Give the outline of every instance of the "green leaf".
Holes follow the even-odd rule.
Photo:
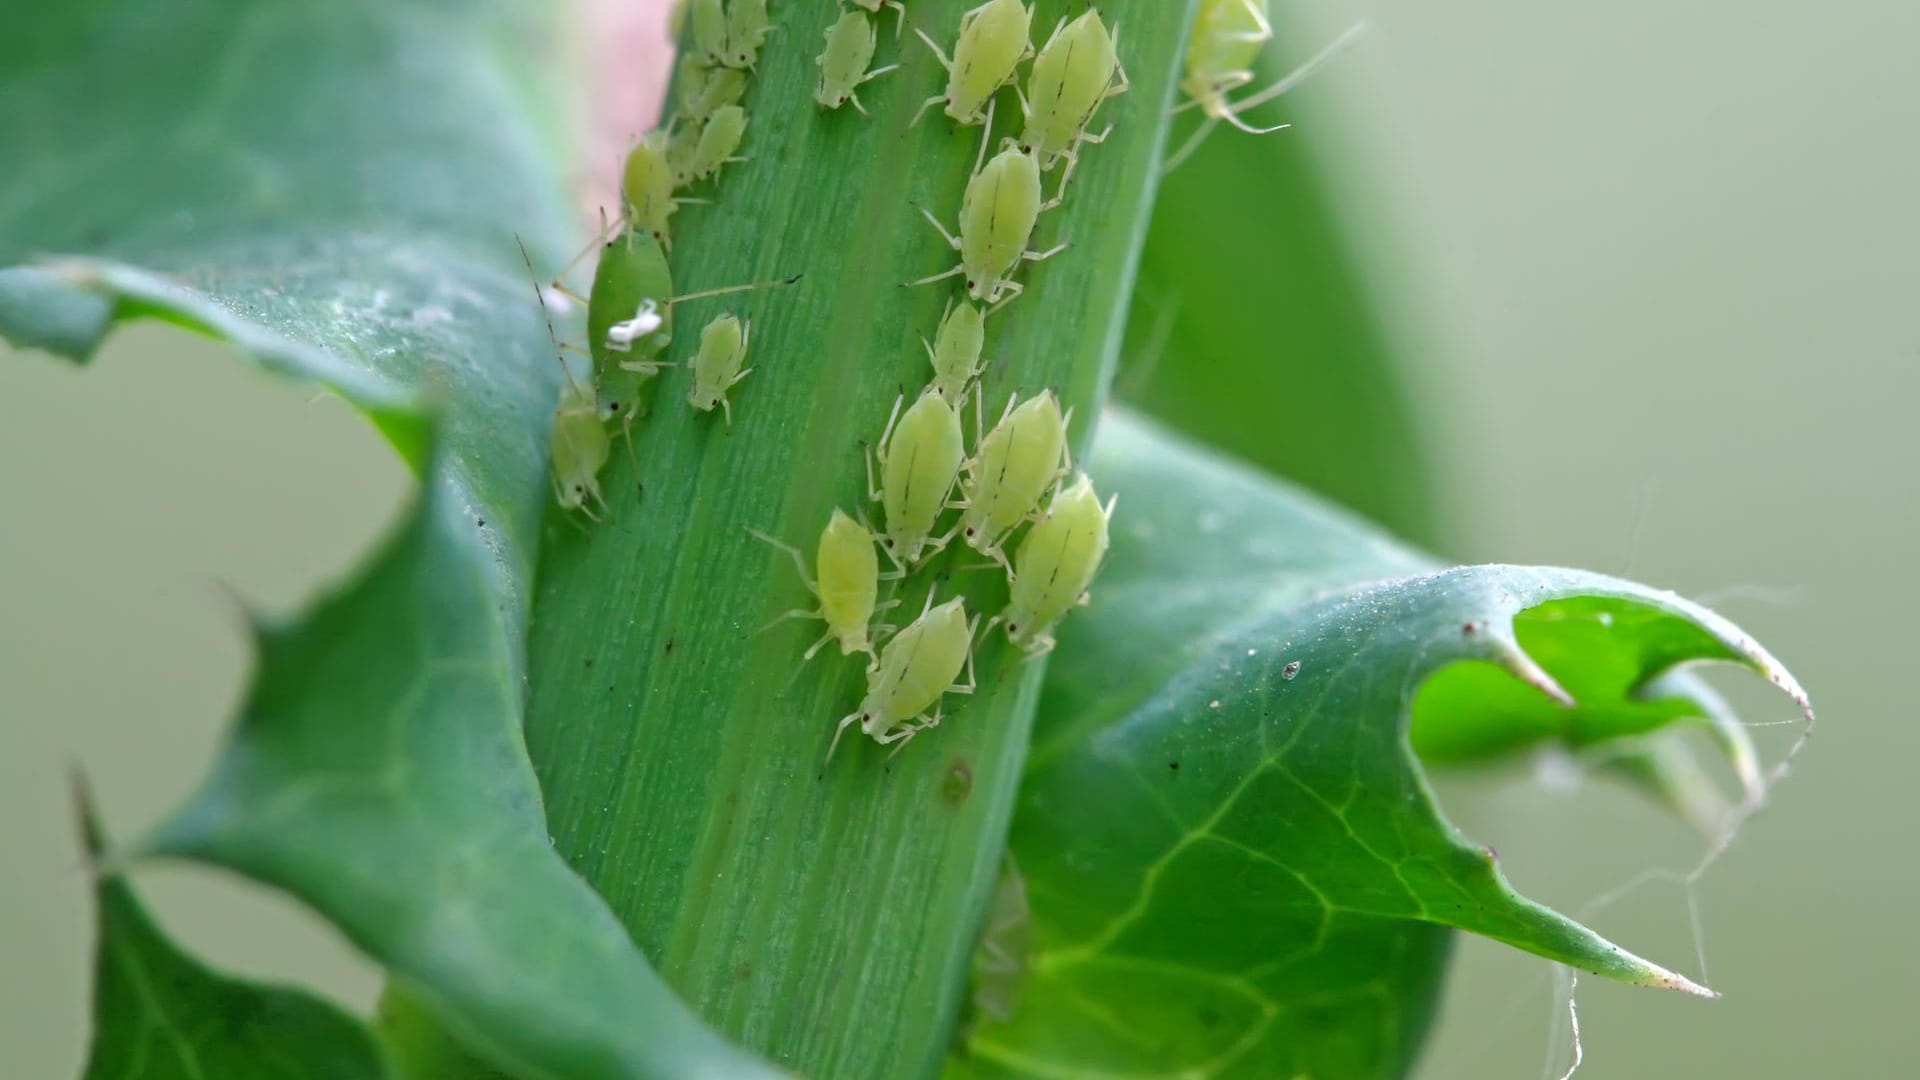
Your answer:
[[[36,166],[0,195],[0,259],[53,255],[0,274],[0,333],[83,359],[118,319],[152,315],[226,338],[273,370],[328,387],[367,409],[422,469],[423,492],[368,567],[298,620],[257,630],[260,664],[230,743],[199,792],[135,850],[212,862],[289,891],[328,917],[475,1051],[524,1077],[752,1076],[772,1073],[708,1032],[668,991],[603,903],[552,851],[520,733],[526,600],[546,490],[544,446],[558,375],[511,232],[554,259],[565,248],[561,164],[544,125],[550,89],[521,79],[517,61],[530,46],[552,50],[551,28],[505,4],[228,2],[156,6],[128,2],[40,5],[0,42],[0,141]]]
[[[915,36],[884,33],[875,65],[905,64],[859,90],[869,116],[814,105],[815,57],[835,4],[774,3],[777,32],[764,48],[746,103],[751,120],[742,156],[673,217],[675,287],[692,290],[805,274],[794,286],[679,306],[671,361],[690,358],[703,323],[725,310],[753,318],[752,375],[732,391],[732,420],[686,408],[687,372],[672,368],[655,383],[651,413],[606,470],[606,520],[584,531],[555,522],[545,550],[529,650],[532,690],[527,731],[559,849],[605,896],[675,987],[726,1032],[798,1071],[821,1076],[917,1076],[937,1068],[961,1003],[973,937],[993,883],[1044,662],[1022,666],[1002,634],[978,650],[978,694],[948,697],[943,724],[894,756],[852,731],[823,769],[836,724],[860,703],[863,663],[830,649],[802,670],[799,657],[820,626],[796,621],[757,636],[754,628],[810,601],[788,558],[747,535],[750,526],[811,550],[835,505],[853,513],[867,506],[863,447],[879,438],[897,396],[924,387],[931,372],[923,348],[961,284],[901,286],[956,265],[952,252],[915,209],[925,206],[952,227],[983,133],[930,110],[917,126],[908,121],[945,78]],[[1064,206],[1043,215],[1030,247],[1072,246],[1018,272],[1027,291],[988,319],[983,401],[990,422],[1012,394],[1055,388],[1075,411],[1074,448],[1087,446],[1119,341],[1168,121],[1171,83],[1190,5],[1159,0],[1109,0],[1100,11],[1119,26],[1132,90],[1102,107],[1097,126],[1115,126],[1106,143],[1085,147]],[[962,569],[983,560],[959,543],[897,591],[900,621],[917,613],[930,584],[988,616],[1005,604],[1004,575]],[[910,21],[950,48],[962,13],[979,0],[915,0]],[[1045,0],[1033,12],[1036,39],[1082,3]],[[1017,100],[1003,92],[994,137],[1016,134]]]
[[[1414,314],[1395,297],[1377,256],[1392,242],[1392,225],[1352,154],[1338,149],[1354,136],[1331,101],[1352,57],[1336,57],[1302,86],[1248,118],[1261,126],[1291,122],[1290,129],[1255,137],[1218,124],[1195,154],[1165,177],[1157,200],[1128,327],[1117,396],[1183,433],[1312,489],[1404,536],[1431,543],[1441,526],[1435,479],[1425,460],[1421,424],[1406,375],[1420,360],[1410,352],[1421,338]],[[1269,86],[1321,47],[1296,14],[1275,8],[1276,41],[1262,53],[1256,86]],[[1184,140],[1201,122],[1196,111],[1175,128],[1174,140]]]
[[[1761,673],[1805,707],[1805,696],[1777,662],[1725,621],[1670,594],[1579,571],[1490,566],[1440,570],[1354,519],[1132,420],[1110,418],[1093,464],[1121,496],[1111,561],[1088,612],[1068,627],[1051,674],[1010,844],[1028,883],[1032,915],[1028,981],[1009,1021],[984,1023],[969,1042],[979,1075],[1071,1075],[1075,1070],[1194,1075],[1389,1077],[1403,1073],[1430,1016],[1443,947],[1441,927],[1463,928],[1622,982],[1710,993],[1512,891],[1490,851],[1464,837],[1441,815],[1406,739],[1410,717],[1478,714],[1447,685],[1464,670],[1496,701],[1558,702],[1559,729],[1595,739],[1642,731],[1687,710],[1638,700],[1660,674],[1699,660],[1734,661]]]
[[[210,1077],[246,1077],[267,1080],[378,1080],[389,1075],[369,1030],[355,1018],[308,993],[231,978],[210,969],[184,953],[154,923],[129,885],[117,874],[103,873],[96,881],[98,939],[94,978],[94,1031],[85,1080],[203,1080]],[[105,843],[85,790],[78,789],[81,828],[88,855],[98,858]]]

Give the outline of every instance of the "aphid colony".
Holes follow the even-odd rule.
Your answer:
[[[1011,642],[1034,657],[1053,648],[1053,630],[1073,607],[1082,603],[1106,553],[1112,501],[1102,505],[1087,477],[1074,474],[1067,443],[1071,417],[1051,390],[1009,401],[989,431],[979,390],[989,315],[1021,294],[1017,268],[1064,251],[1028,249],[1039,215],[1061,204],[1080,146],[1105,139],[1088,131],[1100,103],[1128,89],[1115,38],[1093,9],[1059,25],[1037,51],[1030,41],[1031,11],[1022,0],[990,0],[962,16],[951,57],[923,30],[915,29],[948,73],[944,91],[923,103],[915,124],[935,105],[960,127],[981,125],[981,144],[960,207],[957,237],[932,212],[922,211],[960,257],[958,266],[912,285],[963,277],[966,295],[949,299],[932,340],[924,342],[932,370],[928,384],[911,402],[902,394],[866,459],[868,498],[880,506],[879,532],[837,508],[821,536],[812,575],[800,551],[764,534],[754,534],[788,552],[819,605],[780,616],[820,618],[828,628],[802,658],[809,661],[828,641],[838,640],[843,655],[867,654],[867,691],[858,709],[841,720],[828,756],[849,727],[895,748],[939,723],[944,694],[973,692],[972,657],[980,620],[958,595],[936,605],[936,581],[919,616],[898,632],[872,623],[879,610],[880,582],[910,578],[957,537],[1008,575],[1009,603],[987,626],[1003,625]],[[881,0],[857,0],[828,31],[816,101],[830,109],[854,98],[855,86],[893,67],[869,71],[876,36],[870,18]],[[1026,128],[990,159],[995,94],[1011,84],[1022,102]],[[1066,161],[1054,198],[1043,198],[1041,174]],[[961,409],[971,398],[975,415],[972,453],[966,447]],[[892,568],[883,575],[875,546]],[[1023,86],[1018,68],[1033,61]]]
[[[1112,500],[1102,505],[1086,475],[1074,473],[1068,447],[1071,416],[1051,390],[1009,400],[989,430],[980,389],[989,315],[1022,294],[1017,268],[1061,252],[1028,249],[1039,215],[1061,204],[1081,146],[1105,139],[1088,131],[1099,105],[1128,88],[1114,35],[1093,10],[1059,24],[1037,51],[1029,40],[1031,11],[1022,0],[988,0],[962,17],[951,56],[916,28],[947,72],[945,91],[925,102],[915,122],[934,105],[961,127],[980,125],[982,141],[960,207],[957,236],[926,213],[960,258],[958,266],[914,285],[963,276],[966,295],[949,299],[927,351],[932,370],[927,386],[909,402],[903,393],[866,458],[869,498],[879,506],[881,528],[836,508],[819,539],[811,568],[801,551],[761,532],[753,534],[788,553],[816,603],[775,619],[819,618],[827,629],[803,654],[810,661],[829,641],[868,658],[865,695],[836,731],[828,757],[849,727],[895,749],[939,723],[946,693],[972,693],[974,648],[982,621],[958,595],[937,603],[934,582],[917,617],[898,630],[874,620],[900,600],[881,600],[881,586],[921,572],[956,537],[1008,576],[1008,602],[986,627],[1003,626],[1011,644],[1035,657],[1054,647],[1053,629],[1086,595],[1107,550]],[[666,127],[638,139],[623,165],[621,215],[601,233],[600,257],[587,297],[553,287],[587,308],[589,381],[568,380],[555,415],[551,450],[558,503],[590,514],[600,499],[598,475],[612,454],[612,424],[630,436],[645,384],[664,370],[675,304],[784,282],[765,282],[676,295],[670,268],[671,218],[690,185],[715,179],[737,156],[748,122],[743,104],[760,49],[772,29],[764,0],[688,0],[682,11],[689,47],[680,64],[678,109]],[[898,0],[850,0],[826,34],[815,101],[829,110],[857,99],[859,85],[898,66],[871,69],[880,9],[895,8],[897,37],[906,12]],[[728,390],[746,376],[751,323],[723,313],[704,326],[692,366],[689,406],[731,415]],[[1025,127],[990,159],[995,94],[1011,84],[1022,103]],[[1042,197],[1041,175],[1066,162],[1052,199]],[[975,414],[969,453],[961,411],[970,399]]]
[[[747,160],[737,154],[749,124],[743,102],[760,49],[772,29],[765,0],[691,0],[676,13],[691,27],[691,47],[680,63],[678,108],[664,128],[646,133],[631,147],[621,167],[621,213],[574,262],[599,247],[601,253],[585,298],[555,279],[552,290],[586,308],[587,343],[583,351],[591,363],[590,377],[579,381],[570,368],[554,417],[550,450],[555,498],[564,511],[579,510],[594,518],[594,505],[604,506],[597,476],[610,458],[612,439],[605,426],[617,423],[631,444],[631,428],[641,414],[643,386],[671,365],[662,359],[672,339],[673,306],[688,301],[792,282],[798,278],[676,294],[669,263],[672,215],[680,204],[704,201],[676,193],[698,183],[716,181],[724,166]],[[752,335],[752,322],[724,312],[704,326],[692,360],[688,405],[699,412],[719,409],[731,425],[730,389],[753,370],[744,365]]]

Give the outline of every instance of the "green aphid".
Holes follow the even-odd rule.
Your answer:
[[[697,56],[690,55],[681,62],[677,86],[678,94],[677,117],[697,135],[699,129],[715,110],[724,106],[739,104],[743,99],[750,80],[746,72],[731,68],[710,66],[699,63]]]
[[[1009,640],[1032,656],[1043,655],[1056,646],[1052,630],[1073,607],[1089,602],[1088,589],[1107,552],[1113,500],[1102,507],[1088,479],[1082,474],[1071,486],[1054,497],[1044,517],[1031,528],[1019,546],[1014,559],[1008,607],[993,622],[1004,623]]]
[[[710,321],[702,332],[699,349],[691,362],[693,381],[688,397],[688,404],[697,411],[710,411],[717,406],[721,408],[729,426],[731,421],[728,390],[747,376],[753,369],[742,369],[751,338],[751,321],[744,322],[732,314],[723,314]]]
[[[897,568],[910,571],[925,556],[944,547],[950,537],[934,538],[933,532],[940,515],[946,508],[965,455],[963,434],[957,411],[937,394],[925,393],[903,414],[898,399],[878,446],[870,453],[868,464],[868,497],[881,502],[885,517],[880,545]],[[875,487],[874,460],[879,461],[879,487]]]
[[[1068,170],[1062,177],[1061,190],[1076,163],[1079,144],[1103,142],[1111,128],[1097,135],[1087,133],[1095,112],[1106,99],[1126,92],[1130,84],[1118,58],[1117,30],[1111,35],[1096,10],[1091,9],[1070,23],[1063,21],[1036,56],[1021,100],[1027,123],[1018,141],[1022,149],[1034,155],[1042,171],[1050,170],[1062,157],[1069,161]]]
[[[979,618],[968,621],[963,598],[956,597],[934,608],[930,591],[926,608],[916,620],[890,639],[868,671],[868,688],[859,708],[841,720],[827,756],[830,761],[841,736],[853,724],[879,744],[895,744],[895,755],[912,737],[941,723],[937,705],[946,693],[971,694],[975,688],[972,645]],[[964,667],[969,674],[965,683],[955,681]]]
[[[719,64],[736,69],[752,69],[757,62],[759,49],[773,28],[767,12],[767,0],[730,0],[727,16],[726,45]]]
[[[788,610],[768,624],[767,628],[793,618],[822,619],[827,631],[804,652],[802,662],[810,661],[829,641],[837,641],[843,656],[860,652],[877,659],[875,647],[878,635],[889,628],[872,624],[877,612],[898,603],[876,604],[880,575],[874,537],[866,526],[836,507],[826,528],[822,531],[817,548],[815,571],[810,574],[801,550],[754,529],[750,534],[790,555],[807,590],[817,599],[817,608]]]
[[[970,547],[1011,570],[1002,545],[1019,526],[1035,517],[1045,493],[1072,471],[1067,435],[1072,413],[1063,414],[1057,397],[1050,389],[1016,406],[1017,396],[1009,399],[1007,410],[992,430],[976,440],[976,453],[963,465],[961,536]]]
[[[972,382],[983,373],[984,317],[979,307],[963,300],[956,304],[950,300],[932,344],[922,339],[935,373],[928,389],[939,395],[957,410],[963,406],[969,395]]]
[[[996,91],[1014,79],[1018,63],[1033,53],[1029,37],[1032,11],[1020,0],[991,0],[962,15],[953,55],[950,60],[933,40],[916,27],[916,32],[946,70],[948,79],[944,93],[928,98],[911,122],[915,125],[928,108],[940,103],[949,117],[963,126],[987,122],[987,109]]]
[[[723,165],[744,162],[749,159],[735,155],[747,127],[747,119],[744,109],[736,104],[717,108],[702,127],[689,166],[690,177],[694,180],[704,180],[716,176]]]
[[[994,306],[1021,293],[1025,287],[1011,278],[1020,262],[1044,260],[1066,249],[1066,242],[1045,251],[1034,251],[1027,248],[1040,213],[1056,203],[1043,201],[1039,167],[1034,157],[1011,144],[980,167],[970,179],[964,193],[959,220],[959,236],[954,236],[929,210],[920,210],[954,250],[960,252],[960,263],[952,269],[908,284],[919,285],[963,275],[970,298]]]
[[[898,64],[868,71],[875,48],[876,40],[871,18],[861,11],[848,10],[825,32],[826,46],[816,60],[821,73],[815,94],[815,101],[825,108],[836,109],[849,102],[864,116],[866,112],[857,95],[858,86],[882,74],[895,70]]]

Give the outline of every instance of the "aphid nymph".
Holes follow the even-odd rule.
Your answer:
[[[876,44],[875,33],[870,16],[858,10],[846,10],[826,32],[826,46],[816,60],[821,72],[815,95],[816,102],[825,108],[834,109],[849,101],[864,116],[866,111],[856,95],[858,86],[880,75],[896,69],[898,64],[868,71]]]
[[[934,370],[934,376],[929,388],[957,409],[964,405],[972,382],[984,369],[981,359],[984,343],[984,317],[978,307],[964,300],[957,303],[950,301],[932,343],[923,342]]]
[[[768,16],[766,0],[730,0],[727,16],[726,44],[720,63],[734,69],[751,69],[755,66],[759,49],[773,28]]]
[[[826,632],[803,653],[803,663],[812,659],[829,641],[837,641],[843,656],[859,652],[875,658],[875,635],[887,628],[871,625],[876,612],[894,604],[876,604],[880,576],[874,538],[866,526],[837,508],[819,539],[814,573],[810,574],[801,551],[755,529],[748,532],[791,556],[805,586],[818,602],[814,609],[792,609],[775,618],[768,627],[793,618],[818,618],[826,623]]]
[[[751,338],[751,322],[743,322],[733,314],[723,314],[710,321],[702,332],[699,349],[691,363],[694,379],[687,401],[696,411],[710,411],[717,406],[721,408],[730,427],[730,404],[727,397],[727,391],[752,371],[742,367]]]
[[[859,708],[841,720],[826,758],[830,761],[846,728],[858,724],[860,731],[881,744],[896,743],[894,755],[915,735],[940,724],[939,700],[947,693],[972,694],[974,687],[972,644],[979,617],[967,619],[963,598],[956,597],[934,608],[931,591],[922,615],[888,641],[868,671],[868,689]],[[955,681],[964,667],[968,672],[965,684]]]
[[[670,247],[670,218],[677,206],[690,200],[674,198],[675,176],[669,154],[671,135],[664,131],[652,131],[643,136],[628,153],[622,170],[622,193],[625,206],[625,219],[630,224],[649,233],[663,248]]]
[[[881,544],[889,559],[902,570],[912,569],[925,555],[942,548],[950,537],[933,538],[932,533],[952,491],[965,456],[963,435],[957,411],[936,393],[924,393],[903,413],[898,399],[880,442],[868,459],[869,497],[881,501],[885,517]],[[880,485],[874,487],[874,459],[877,455],[880,465]]]
[[[703,126],[687,171],[692,179],[703,180],[715,176],[723,165],[744,162],[749,159],[734,155],[744,136],[747,120],[744,109],[737,105],[726,105],[715,109]]]
[[[922,41],[934,52],[948,76],[945,92],[927,99],[911,121],[916,125],[927,109],[942,103],[946,114],[962,126],[982,123],[986,118],[986,110],[995,92],[1014,78],[1016,65],[1032,53],[1030,35],[1031,11],[1022,0],[989,0],[963,15],[951,60],[929,36],[915,28]]]
[[[1030,529],[1016,552],[1008,606],[993,622],[1004,623],[1009,640],[1033,656],[1043,655],[1055,646],[1052,630],[1072,607],[1088,602],[1087,591],[1107,551],[1113,501],[1102,507],[1088,479],[1082,474],[1072,485],[1054,497],[1044,517]]]
[[[709,67],[723,65],[728,49],[728,19],[721,0],[690,0],[689,19],[692,29],[693,54]]]

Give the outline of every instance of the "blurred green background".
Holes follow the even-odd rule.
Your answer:
[[[1548,6],[1525,0],[1383,1],[1371,8],[1297,4],[1281,27],[1304,53],[1363,13],[1372,33],[1299,96],[1301,124],[1334,188],[1351,194],[1342,226],[1396,320],[1425,444],[1439,476],[1438,530],[1452,558],[1580,565],[1665,585],[1718,606],[1782,656],[1813,693],[1824,727],[1770,807],[1695,889],[1702,935],[1692,934],[1685,891],[1655,883],[1592,915],[1602,933],[1712,983],[1726,998],[1711,1004],[1585,981],[1578,994],[1588,1077],[1910,1076],[1901,1028],[1920,996],[1920,932],[1907,914],[1919,878],[1911,835],[1920,734],[1899,691],[1920,594],[1902,557],[1920,520],[1913,399],[1920,391],[1920,64],[1920,10],[1910,4],[1622,0]],[[91,918],[64,789],[68,766],[85,765],[112,827],[126,834],[151,821],[196,781],[236,700],[248,663],[234,596],[275,613],[347,570],[399,508],[407,478],[368,427],[334,401],[311,402],[200,341],[144,326],[120,334],[89,373],[24,354],[0,358],[0,967],[0,1049],[11,1077],[73,1076],[84,1052]],[[1443,778],[1442,794],[1459,824],[1495,846],[1521,889],[1564,910],[1576,908],[1651,867],[1687,867],[1701,846],[1682,826],[1605,784],[1569,792],[1516,772]],[[1548,965],[1499,946],[1465,939],[1437,1037],[1418,1075],[1432,1079],[1558,1076],[1566,1068],[1565,1000]],[[313,981],[354,1005],[370,1002],[376,978],[326,929],[278,899],[209,875],[160,868],[138,878],[164,922],[198,952],[233,970]],[[1718,680],[1758,725],[1792,719],[1790,708],[1748,678]],[[1793,729],[1768,725],[1757,732],[1777,756]]]

